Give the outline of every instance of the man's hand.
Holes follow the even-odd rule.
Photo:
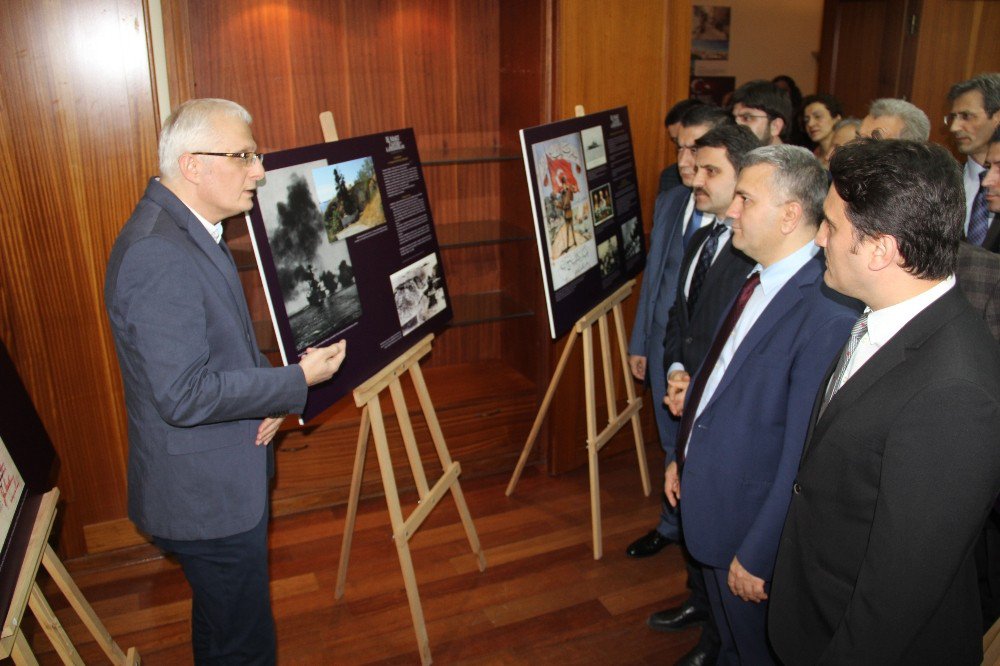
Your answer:
[[[690,375],[686,371],[680,370],[676,370],[668,375],[667,380],[667,388],[664,403],[675,417],[681,417],[683,414],[684,401],[687,389],[690,383]]]
[[[664,492],[668,501],[672,507],[676,507],[681,496],[678,469],[676,461],[671,461],[665,470],[665,479]]]
[[[308,387],[329,380],[339,368],[346,356],[346,339],[326,347],[306,349],[301,358],[299,364],[304,374]]]
[[[286,416],[279,416],[277,417],[269,417],[264,419],[259,426],[255,441],[256,446],[266,445],[270,443],[278,431]]]
[[[643,356],[635,355],[630,355],[628,361],[631,372],[635,379],[641,381],[645,381],[647,357]]]
[[[728,585],[733,594],[745,601],[758,603],[768,598],[765,589],[765,581],[749,573],[740,563],[735,556],[730,567],[728,578]]]

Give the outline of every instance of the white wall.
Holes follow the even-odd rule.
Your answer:
[[[790,75],[795,80],[804,95],[815,92],[817,72],[816,55],[820,48],[823,7],[823,0],[694,0],[693,4],[724,6],[731,6],[731,38],[728,62],[710,63],[711,70],[703,74],[735,76],[737,86],[754,79],[770,79],[780,74]]]

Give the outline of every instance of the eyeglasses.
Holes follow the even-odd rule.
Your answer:
[[[209,152],[197,151],[199,152],[191,152],[192,155],[197,155],[218,156],[236,158],[240,160],[245,168],[249,168],[256,163],[263,165],[264,158],[264,154],[253,152],[237,152],[233,153]]]
[[[766,114],[754,114],[747,112],[743,112],[738,114],[733,114],[734,119],[738,121],[742,121],[744,123],[748,123],[754,119],[768,118],[769,116]]]
[[[944,124],[947,126],[951,126],[956,119],[960,119],[964,122],[969,122],[976,119],[979,114],[975,112],[961,111],[963,112],[950,113],[944,116]]]

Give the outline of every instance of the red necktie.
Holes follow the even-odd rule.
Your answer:
[[[690,387],[680,426],[676,447],[676,459],[679,466],[683,465],[685,449],[693,427],[701,397],[708,379],[711,374],[724,346],[733,330],[753,292],[760,282],[760,272],[754,272],[746,280],[715,338],[700,371],[695,377]]]

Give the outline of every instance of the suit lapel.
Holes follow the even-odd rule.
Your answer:
[[[801,290],[815,281],[822,267],[822,263],[818,256],[809,260],[782,288],[769,303],[740,344],[727,368],[719,385],[714,392],[710,403],[706,407],[706,411],[725,390],[739,372],[742,365],[757,346],[769,336],[771,331],[802,298]]]
[[[826,409],[818,419],[806,441],[802,459],[803,464],[808,454],[810,443],[823,437],[833,422],[851,405],[863,399],[866,393],[897,366],[903,362],[911,351],[918,348],[933,334],[957,315],[963,298],[957,288],[953,288],[918,314],[901,329],[846,381],[829,402]],[[828,382],[823,382],[818,403]],[[818,417],[818,409],[814,409],[813,418]]]

